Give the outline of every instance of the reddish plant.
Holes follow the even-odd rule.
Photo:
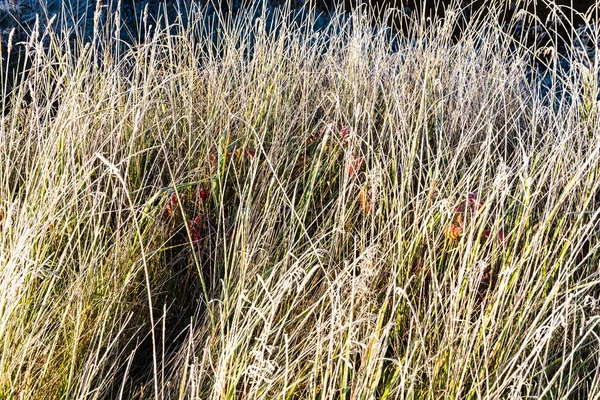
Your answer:
[[[358,174],[365,162],[364,158],[362,157],[355,157],[351,154],[350,156],[347,163],[347,175],[351,177],[352,177]]]
[[[170,219],[172,218],[179,207],[179,197],[177,194],[173,194],[169,199],[165,205],[163,209],[163,213],[162,214],[164,219]]]
[[[458,204],[455,210],[457,214],[458,213],[473,212],[477,212],[484,204],[484,202],[478,199],[474,193],[470,193],[467,195],[467,199]]]
[[[309,137],[307,141],[307,145],[311,144],[318,139],[320,139],[329,131],[335,135],[339,135],[339,137],[343,143],[347,143],[351,135],[351,131],[349,127],[341,124],[336,121],[329,121],[324,124],[320,129],[316,131]]]
[[[346,142],[350,137],[351,132],[349,127],[345,126],[343,126],[340,130],[340,136],[343,142]]]
[[[202,218],[200,214],[193,219],[188,221],[188,226],[191,240],[192,244],[196,245],[200,241],[202,237],[201,233],[202,229]]]
[[[469,193],[466,200],[464,200],[455,207],[455,213],[452,224],[444,229],[447,238],[452,241],[458,239],[463,233],[465,225],[465,213],[473,214],[479,211],[484,204],[484,202],[478,199],[474,193]],[[486,235],[487,230],[484,234],[484,237],[488,237]]]
[[[216,153],[212,153],[211,155],[210,153],[209,159],[210,165],[213,167],[211,168],[216,168],[218,163],[218,156]]]
[[[333,121],[331,121],[327,123],[319,130],[319,137],[323,137],[327,130],[335,131],[339,131],[342,127],[340,123]]]
[[[231,154],[228,153],[228,159],[232,157],[237,161],[241,161],[244,155],[251,159],[255,157],[255,153],[254,149],[248,147],[246,148],[241,148],[241,147],[233,150]]]
[[[449,240],[453,241],[457,239],[462,235],[463,229],[462,227],[458,225],[452,224],[452,225],[445,227],[444,231],[446,236]]]
[[[466,200],[459,203],[455,210],[454,220],[452,225],[445,228],[446,235],[450,240],[454,240],[460,236],[464,230],[465,224],[465,214],[475,214],[483,207],[485,203],[477,198],[474,193],[469,193]],[[508,244],[510,238],[505,233],[503,229],[499,229],[495,235],[499,245],[506,247]],[[487,229],[482,233],[482,237],[486,240],[493,236],[492,230]]]
[[[369,214],[371,211],[372,201],[372,197],[369,191],[365,186],[364,188],[362,188],[359,194],[359,200],[361,211],[366,214]]]
[[[207,200],[209,196],[208,190],[204,188],[198,187],[195,191],[196,204],[198,205],[201,203],[205,203]]]

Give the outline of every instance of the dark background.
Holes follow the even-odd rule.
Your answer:
[[[410,8],[420,10],[424,7],[430,13],[443,14],[443,9],[449,5],[450,1],[444,0],[373,0],[372,4],[382,7]],[[507,11],[507,15],[511,15],[515,11],[522,8],[526,8],[530,12],[536,14],[543,22],[547,19],[552,9],[543,1],[538,0],[534,2],[530,0],[528,6],[524,7],[523,1],[496,1],[495,4],[502,4]],[[595,0],[555,0],[557,6],[569,6],[581,13],[587,12],[594,4]],[[462,0],[462,6],[463,8],[475,11],[494,2],[491,0],[483,1],[485,0],[466,1]],[[344,0],[345,7],[349,9],[354,7],[359,4],[363,4],[368,1],[362,0]],[[326,0],[321,3],[330,6],[336,2],[333,0]],[[577,22],[582,19],[575,13],[571,18]]]

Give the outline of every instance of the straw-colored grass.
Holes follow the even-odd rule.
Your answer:
[[[208,19],[203,9],[191,12],[189,25],[151,31],[145,42],[134,47],[115,40],[112,25],[98,31],[88,46],[51,29],[24,46],[27,67],[3,101],[0,128],[0,398],[39,399],[137,398],[278,399],[598,398],[600,394],[599,336],[600,138],[596,76],[575,59],[561,84],[568,96],[542,99],[525,73],[530,51],[509,41],[491,15],[470,25],[458,41],[453,41],[451,24],[412,30],[412,38],[390,44],[389,30],[370,27],[368,19],[356,13],[350,20],[336,13],[325,30],[316,31],[311,15],[294,19],[285,9],[268,18]]]

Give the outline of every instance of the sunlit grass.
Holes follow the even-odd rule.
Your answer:
[[[469,26],[458,41],[452,41],[452,25],[415,29],[411,40],[397,39],[392,46],[389,31],[371,26],[367,16],[334,14],[327,28],[316,30],[314,15],[295,17],[285,9],[268,18],[208,19],[203,10],[191,11],[188,26],[152,31],[144,43],[131,46],[115,40],[110,26],[98,28],[92,45],[70,40],[51,29],[22,48],[27,65],[12,91],[4,97],[0,134],[0,398],[229,398],[359,399],[424,398],[591,398],[599,395],[599,264],[600,141],[594,76],[582,61],[560,79],[569,96],[543,100],[524,70],[531,52],[511,42],[490,16]]]

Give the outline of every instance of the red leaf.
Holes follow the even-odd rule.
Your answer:
[[[179,198],[177,194],[173,194],[169,199],[165,205],[165,206],[163,210],[163,218],[168,219],[172,218],[179,206]]]
[[[218,155],[214,153],[212,153],[211,155],[210,153],[209,159],[210,165],[213,167],[211,168],[216,168],[218,163]]]
[[[364,158],[362,157],[355,157],[351,155],[348,160],[347,169],[347,175],[351,177],[357,175],[360,170],[364,164],[365,162]]]
[[[203,203],[207,201],[209,195],[208,190],[207,190],[204,188],[197,188],[195,192],[196,202],[196,203],[200,203],[198,202],[202,201],[202,204]]]
[[[197,215],[193,220],[188,220],[188,224],[190,235],[191,240],[193,244],[197,244],[201,239],[202,238],[201,234],[202,226],[202,219],[201,215]]]
[[[459,226],[453,224],[449,226],[448,226],[444,229],[446,236],[449,240],[453,241],[460,237],[462,233],[463,229]]]
[[[367,187],[363,187],[360,192],[359,195],[359,200],[361,211],[366,214],[370,214],[373,206],[373,200],[371,192]]]

